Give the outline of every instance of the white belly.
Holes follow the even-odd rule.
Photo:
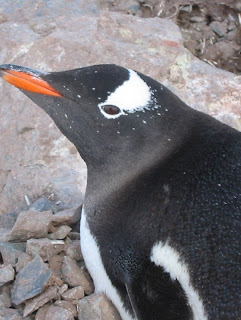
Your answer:
[[[99,248],[93,236],[90,231],[83,208],[82,213],[80,230],[81,244],[81,248],[84,259],[85,260],[86,266],[92,277],[95,285],[95,292],[104,292],[107,296],[114,304],[118,310],[123,320],[135,320],[125,309],[116,289],[113,286],[105,270],[100,254]]]

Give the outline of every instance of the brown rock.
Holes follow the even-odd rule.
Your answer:
[[[0,290],[0,308],[3,307],[7,308],[11,307],[10,294],[10,288],[9,290],[8,286],[3,286]]]
[[[10,265],[3,265],[1,266],[0,267],[0,286],[4,285],[4,284],[9,282],[13,280],[15,275],[15,272],[12,266]]]
[[[55,298],[57,296],[58,292],[58,288],[56,287],[51,287],[47,289],[42,293],[36,297],[27,301],[24,309],[23,316],[25,317],[27,316],[36,310],[37,310],[48,302]]]
[[[49,234],[48,237],[51,239],[62,239],[66,238],[69,233],[72,229],[72,228],[66,225],[61,225],[63,226],[58,227],[54,232]]]
[[[48,231],[51,220],[53,214],[52,211],[45,211],[41,212],[35,211],[28,210],[30,211],[24,211],[19,214],[17,219],[11,231],[10,236],[10,240],[13,241],[25,241],[31,238],[42,238],[47,236]]]
[[[78,312],[78,319],[81,320],[121,320],[121,318],[118,312],[114,306],[107,298],[104,294],[93,294],[91,295],[80,300],[79,300],[77,308]]]
[[[48,308],[47,309],[45,317],[45,320],[74,320],[74,318],[72,312],[64,308],[57,306],[53,305]]]
[[[78,240],[74,240],[73,242],[66,245],[65,250],[66,255],[70,257],[72,259],[78,261],[83,260],[83,258],[80,247],[80,241]]]
[[[67,284],[63,284],[59,289],[59,294],[61,295],[68,289],[68,285]]]
[[[53,304],[62,308],[66,309],[72,313],[73,317],[77,317],[78,313],[77,315],[77,310],[76,306],[71,303],[72,302],[61,300],[59,300],[57,301]]]
[[[57,275],[53,272],[51,272],[51,276],[48,282],[48,286],[56,286],[61,287],[64,283],[62,279]]]
[[[79,286],[75,287],[66,291],[62,294],[62,298],[67,301],[70,301],[82,299],[84,296],[84,291],[83,287]]]
[[[17,305],[29,299],[34,297],[42,292],[47,284],[51,276],[51,272],[47,265],[43,263],[42,259],[37,255],[33,260],[26,265],[18,274],[14,283],[12,290],[12,295],[11,299],[13,303]]]
[[[30,239],[27,241],[26,248],[26,252],[31,255],[33,256],[38,255],[44,260],[42,261],[46,261],[50,260],[50,258],[64,250],[65,246],[64,242],[60,240],[49,240],[48,238],[44,238],[42,239]]]
[[[82,205],[80,205],[80,206],[64,210],[60,211],[59,211],[53,215],[52,220],[53,225],[55,226],[64,225],[64,224],[67,225],[73,224],[80,221],[82,208]]]
[[[93,283],[88,275],[83,269],[79,268],[75,261],[70,258],[71,257],[65,256],[63,262],[62,269],[62,273],[64,282],[65,282],[72,287],[81,286],[83,287],[84,291],[87,295],[93,293],[94,289]]]
[[[62,266],[64,258],[64,254],[62,253],[59,254],[54,256],[50,258],[49,263],[49,267],[51,270],[53,272],[58,275],[61,275],[62,273]]]

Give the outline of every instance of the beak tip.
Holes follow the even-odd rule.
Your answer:
[[[22,90],[58,97],[62,97],[62,95],[44,80],[40,78],[46,74],[32,69],[16,65],[8,64],[4,64],[0,66],[0,76],[7,82]]]

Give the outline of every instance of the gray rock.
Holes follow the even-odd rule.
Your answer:
[[[53,210],[53,208],[52,204],[48,199],[44,198],[40,198],[38,199],[31,205],[30,210],[37,211],[48,211]]]
[[[52,211],[47,211],[41,212],[29,210],[30,211],[25,211],[20,213],[10,233],[9,240],[12,241],[25,241],[31,238],[39,238],[46,237],[49,229],[52,217]]]
[[[93,294],[91,295],[80,300],[79,300],[77,308],[78,312],[78,319],[81,320],[121,320],[121,318],[118,312],[111,302],[108,300],[104,294]]]
[[[15,266],[18,261],[20,255],[24,252],[26,248],[26,244],[24,243],[0,243],[0,251],[3,261],[4,264],[10,264],[13,266]]]
[[[12,266],[10,265],[3,265],[1,266],[0,267],[0,286],[1,286],[13,280],[15,275],[15,272]]]
[[[224,37],[226,35],[227,31],[227,24],[224,22],[214,21],[210,23],[210,26],[213,31],[220,37]]]
[[[26,265],[18,274],[14,283],[12,290],[12,294],[11,299],[14,305],[18,305],[23,302],[29,299],[34,297],[42,292],[51,276],[50,270],[47,265],[43,263],[42,259],[37,255],[33,260]]]
[[[11,229],[15,223],[18,215],[16,212],[10,212],[6,213],[0,216],[0,228]]]
[[[98,14],[100,9],[99,2],[91,0],[85,1],[75,1],[67,2],[64,0],[59,0],[57,6],[55,1],[39,1],[37,6],[35,0],[24,0],[26,1],[19,0],[15,0],[15,5],[7,6],[5,0],[0,0],[1,13],[13,21],[22,21],[31,20],[35,17],[39,17],[44,18],[49,17],[50,21],[54,21],[54,18],[61,16],[62,17],[68,12],[69,15],[94,15]]]
[[[0,320],[32,320],[28,317],[24,318],[23,317],[20,311],[15,309],[1,307],[0,310]]]
[[[9,240],[10,230],[5,228],[0,228],[0,242],[8,242]]]
[[[4,307],[6,308],[10,308],[11,306],[10,294],[10,290],[8,286],[3,286],[0,290],[0,308]]]
[[[68,236],[71,240],[80,240],[80,233],[78,232],[70,232]]]

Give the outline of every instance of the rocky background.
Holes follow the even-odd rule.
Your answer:
[[[225,5],[218,2],[178,0],[174,1],[100,0],[48,0],[17,0],[9,2],[0,0],[0,64],[7,63],[17,64],[45,71],[71,69],[93,64],[114,63],[140,71],[160,81],[192,107],[207,113],[240,130],[241,126],[241,100],[240,23],[241,1],[226,0]],[[0,256],[1,260],[0,275],[0,320],[41,319],[120,320],[117,312],[104,296],[93,294],[93,284],[85,268],[79,246],[79,223],[86,182],[86,166],[77,153],[75,147],[62,136],[49,117],[14,87],[0,80],[0,143],[1,147],[0,164]]]

